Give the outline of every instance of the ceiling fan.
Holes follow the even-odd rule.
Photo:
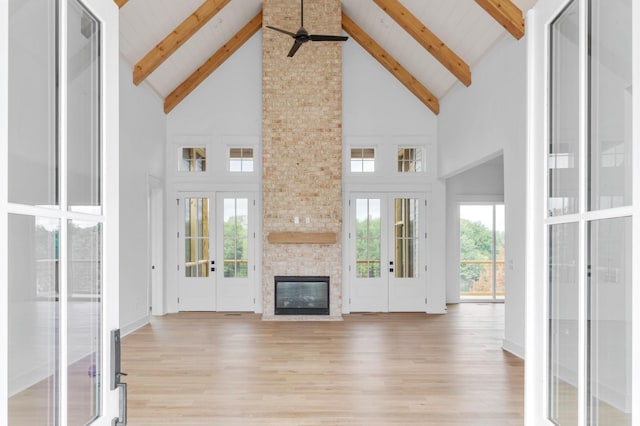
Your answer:
[[[303,13],[304,9],[304,0],[301,0],[301,26],[295,34],[291,32],[268,25],[266,27],[290,36],[294,39],[294,43],[287,56],[289,57],[293,57],[302,44],[311,41],[345,41],[349,38],[345,36],[319,35],[309,34],[307,30],[304,27]]]

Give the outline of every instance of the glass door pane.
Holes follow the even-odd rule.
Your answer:
[[[224,214],[223,237],[224,277],[231,278],[246,278],[248,274],[249,250],[248,219],[248,208],[249,200],[245,198],[225,198],[223,202]]]
[[[493,266],[494,210],[494,205],[479,205],[460,205],[460,298],[493,298],[494,273]]]
[[[631,205],[631,194],[632,114],[631,110],[632,88],[632,24],[632,0],[592,0],[591,5],[590,28],[590,135],[588,156],[589,162],[589,200],[590,210],[595,210]]]
[[[68,183],[67,194],[69,210],[97,214],[101,214],[100,201],[100,164],[101,160],[100,125],[100,25],[96,18],[77,0],[68,0],[67,46],[68,50],[67,65],[67,112],[68,118],[67,141],[67,173]]]
[[[549,226],[549,344],[549,417],[555,424],[565,426],[578,424],[579,338],[579,284],[578,279],[579,241],[578,222]]]
[[[101,369],[101,356],[102,292],[102,245],[101,224],[93,222],[70,221],[68,225],[68,282],[67,297],[68,321],[67,350],[68,424],[87,424],[100,414],[100,386],[99,373]]]
[[[379,278],[381,275],[381,212],[380,199],[372,199],[364,198],[356,200],[356,221],[355,225],[356,251],[356,278]]]
[[[58,181],[59,154],[58,150],[57,123],[58,107],[56,40],[57,27],[56,20],[56,2],[49,0],[9,0],[9,80],[8,84],[9,106],[8,178],[11,183],[8,188],[10,202],[28,205],[59,206]]]
[[[396,278],[412,278],[418,276],[419,257],[419,241],[418,200],[414,199],[396,198],[394,201],[394,235],[395,251],[393,268]]]
[[[632,416],[631,407],[632,367],[631,350],[632,286],[631,271],[632,263],[631,252],[631,217],[594,221],[589,224],[588,287],[590,315],[588,319],[588,401],[590,425],[631,425]]]
[[[547,206],[549,216],[556,216],[577,213],[579,206],[579,156],[580,152],[579,135],[579,45],[579,2],[573,0],[551,25],[550,35],[551,39],[551,72],[550,81],[551,93],[550,116],[550,138],[548,158],[548,178],[549,184]]]
[[[186,277],[209,277],[209,263],[210,259],[209,252],[209,198],[185,198],[185,260],[184,269]]]
[[[494,234],[495,242],[494,253],[495,257],[494,268],[494,297],[497,299],[504,299],[505,295],[505,212],[505,206],[502,204],[498,204],[494,206],[495,218],[495,225]]]
[[[9,425],[56,425],[58,421],[60,374],[58,361],[60,341],[59,265],[60,220],[17,215],[9,215],[8,266],[9,327],[8,340],[9,356],[8,363]]]

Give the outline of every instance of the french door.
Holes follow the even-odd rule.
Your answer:
[[[179,219],[178,237],[179,241],[179,306],[181,311],[254,311],[254,247],[255,235],[253,229],[254,194],[246,193],[181,192],[178,199]]]
[[[361,311],[391,312],[414,311],[425,311],[426,307],[426,203],[426,195],[419,193],[361,193],[352,195],[349,203],[350,225],[349,238],[350,262],[349,267],[350,289],[350,310],[354,312]]]
[[[113,381],[110,331],[119,327],[118,237],[119,233],[118,174],[118,8],[113,2],[94,0],[0,0],[0,149],[0,310],[3,314],[0,328],[0,424],[23,425],[111,424],[119,418],[119,396]]]

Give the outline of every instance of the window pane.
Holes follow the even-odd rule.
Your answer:
[[[460,205],[460,298],[493,298],[493,205]]]
[[[402,148],[398,149],[398,172],[423,172],[422,163],[423,163],[422,156],[422,149],[418,147],[419,148]]]
[[[395,243],[394,268],[395,278],[412,278],[419,276],[418,265],[419,242],[418,233],[418,213],[417,204],[418,200],[414,199],[394,199],[394,221],[395,225],[394,236]]]
[[[224,235],[223,239],[224,261],[224,277],[246,278],[248,274],[248,199],[224,199]]]
[[[71,0],[67,3],[69,8],[68,25],[68,90],[67,94],[68,110],[67,164],[68,168],[68,202],[70,210],[101,214],[100,178],[101,156],[100,125],[100,24],[77,0]]]
[[[551,25],[551,74],[550,78],[551,94],[550,117],[550,138],[548,160],[549,195],[547,208],[549,217],[578,212],[578,187],[579,183],[578,162],[580,150],[579,143],[579,49],[578,45],[579,35],[579,3],[574,0]]]
[[[254,168],[253,152],[253,148],[243,147],[245,148],[230,148],[229,153],[229,166],[231,172],[253,172]]]
[[[375,278],[380,277],[380,249],[381,251],[380,228],[381,224],[380,217],[380,199],[356,199],[356,276],[359,278]]]
[[[9,215],[8,256],[8,317],[9,321],[8,338],[9,357],[8,362],[8,425],[57,425],[57,408],[59,404],[59,369],[58,362],[60,314],[58,290],[59,278],[59,248],[60,224],[59,220],[13,215]]]
[[[579,353],[578,292],[579,228],[577,223],[570,223],[549,226],[549,233],[549,386],[549,418],[559,425],[578,425],[578,382],[579,378],[578,357]]]
[[[101,225],[98,223],[71,221],[68,228],[69,241],[68,304],[68,414],[69,424],[88,424],[100,414],[100,377],[98,373],[101,368],[101,351],[102,271],[101,267],[102,251]]]
[[[503,204],[494,205],[495,209],[495,230],[494,228],[495,235],[495,284],[496,288],[495,290],[497,299],[504,299],[505,293],[505,212],[505,208]]]
[[[589,224],[589,254],[588,265],[589,269],[588,290],[589,299],[588,348],[589,362],[588,397],[590,425],[631,425],[632,417],[631,409],[632,363],[631,351],[632,341],[631,331],[632,327],[632,275],[631,217],[596,221]]]
[[[8,197],[10,202],[32,205],[53,206],[58,205],[58,173],[59,163],[56,119],[58,114],[57,106],[58,94],[56,87],[56,3],[49,0],[9,0],[10,14],[9,18],[8,121],[8,178],[10,183],[8,187]]]
[[[589,147],[589,205],[591,210],[619,207],[631,204],[632,176],[631,160],[632,108],[632,62],[632,17],[632,0],[621,0],[615,1],[593,0],[590,24],[591,47],[590,66],[590,115],[591,121]]]
[[[206,172],[206,148],[202,147],[188,147],[186,148],[181,148],[180,160],[178,163],[178,170],[185,172]]]
[[[185,265],[184,269],[186,277],[209,277],[209,269],[209,198],[185,198]]]

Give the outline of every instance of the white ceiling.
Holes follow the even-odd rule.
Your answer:
[[[509,34],[473,0],[401,0],[401,3],[471,67],[472,77],[474,67],[496,42]],[[342,0],[343,11],[349,16],[418,80],[441,100],[457,82],[456,78],[378,6],[371,0]],[[147,78],[147,82],[163,99],[169,94],[260,11],[263,0],[231,0],[223,9]],[[129,0],[120,11],[120,50],[125,60],[132,68],[141,58],[202,4],[203,0]],[[512,0],[525,14],[537,0]],[[299,13],[299,0],[291,0],[291,14],[296,17]],[[305,21],[305,27],[313,34],[313,23]],[[352,38],[347,43],[356,43]]]

